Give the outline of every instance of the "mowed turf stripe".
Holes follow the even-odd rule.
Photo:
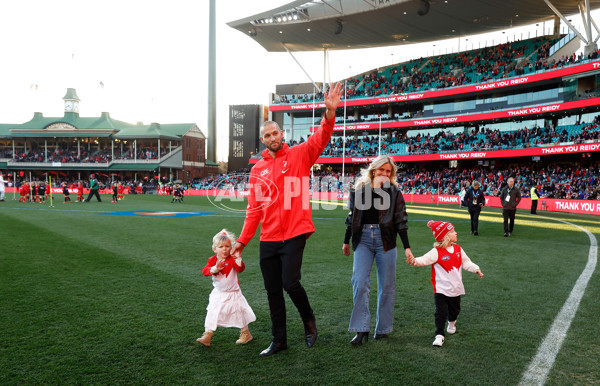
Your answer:
[[[2,229],[4,252],[0,261],[0,309],[2,309],[0,347],[0,384],[58,384],[63,383],[90,384],[102,379],[124,380],[125,382],[144,383],[143,374],[128,367],[131,362],[140,363],[147,357],[156,356],[171,346],[181,347],[189,338],[190,332],[198,328],[198,309],[194,306],[197,287],[174,280],[171,276],[80,241],[76,241],[18,219],[10,219],[10,226]],[[0,222],[7,225],[8,219],[0,213]]]
[[[598,246],[596,237],[589,231],[577,225],[558,219],[553,219],[577,228],[586,233],[590,240],[590,245],[587,264],[575,284],[570,294],[559,313],[555,319],[548,333],[539,348],[537,353],[524,374],[520,383],[522,385],[541,385],[545,384],[546,378],[554,364],[556,357],[562,346],[588,284],[597,264],[597,250]]]
[[[47,231],[76,242],[83,242],[96,248],[139,263],[184,280],[190,283],[197,283],[200,273],[201,266],[196,265],[190,266],[185,259],[181,259],[178,254],[170,252],[167,246],[176,242],[178,236],[181,232],[198,233],[188,218],[144,218],[129,216],[100,216],[94,213],[82,213],[78,215],[72,211],[60,211],[30,211],[26,212],[16,211],[3,212],[13,218],[28,222]]]

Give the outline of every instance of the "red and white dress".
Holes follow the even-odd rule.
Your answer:
[[[217,264],[218,260],[216,256],[209,258],[207,265],[203,269],[203,275],[212,277],[214,288],[209,297],[209,303],[207,307],[207,313],[205,321],[205,328],[213,331],[220,327],[232,327],[241,328],[245,327],[250,323],[256,320],[256,316],[243,295],[240,288],[237,274],[245,269],[245,265],[241,260],[239,265],[232,256],[226,257],[224,269],[214,275],[210,269]]]
[[[462,279],[462,272],[461,268],[470,272],[474,272],[479,269],[478,265],[472,262],[463,249],[458,244],[454,244],[445,249],[436,246],[424,255],[415,259],[415,266],[423,266],[432,265],[431,277],[434,293],[440,293],[449,297],[454,297],[464,295],[465,291]]]

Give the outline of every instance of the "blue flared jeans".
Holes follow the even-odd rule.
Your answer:
[[[375,334],[387,334],[393,330],[393,316],[395,301],[396,273],[397,251],[396,247],[384,252],[383,244],[378,224],[364,224],[360,242],[354,252],[352,283],[353,289],[353,308],[348,331],[355,332],[370,332],[370,315],[369,304],[371,283],[370,274],[374,259],[376,264],[378,290],[377,295],[377,312]]]

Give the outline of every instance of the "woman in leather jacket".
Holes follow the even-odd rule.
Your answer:
[[[362,170],[349,197],[348,204],[350,211],[346,219],[346,232],[343,247],[343,254],[350,256],[350,239],[354,250],[352,284],[353,288],[353,308],[348,331],[357,333],[350,343],[354,345],[361,345],[363,340],[367,343],[370,330],[369,298],[370,294],[370,273],[374,260],[376,264],[378,287],[375,339],[382,339],[393,330],[393,315],[395,299],[397,249],[396,244],[397,235],[401,237],[407,261],[413,256],[410,247],[407,234],[407,216],[404,198],[398,187],[396,179],[397,167],[389,156],[383,155],[378,157],[366,168]]]

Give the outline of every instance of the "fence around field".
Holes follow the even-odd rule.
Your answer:
[[[600,215],[600,200],[580,200],[539,198],[537,210],[546,211],[589,214],[594,215]],[[409,204],[412,203],[423,203],[449,205],[459,205],[459,197],[456,195],[404,194],[405,201]],[[239,200],[249,196],[249,191],[211,190],[205,190],[189,189],[184,192],[184,195],[190,196],[203,196],[218,197],[222,200],[232,199]],[[311,199],[330,200],[347,200],[348,194],[324,192],[312,192]],[[500,198],[495,196],[486,196],[486,206],[495,207],[501,207]],[[517,208],[529,210],[531,207],[531,198],[523,198]],[[99,191],[100,194],[112,194],[112,189],[104,189]],[[62,188],[52,188],[53,195],[62,193]],[[12,193],[15,189],[7,186],[6,193]],[[163,195],[168,194],[164,191],[159,189],[156,194]],[[89,189],[85,188],[83,193],[88,195]],[[72,194],[77,192],[69,189]],[[124,194],[130,193],[125,190]]]

